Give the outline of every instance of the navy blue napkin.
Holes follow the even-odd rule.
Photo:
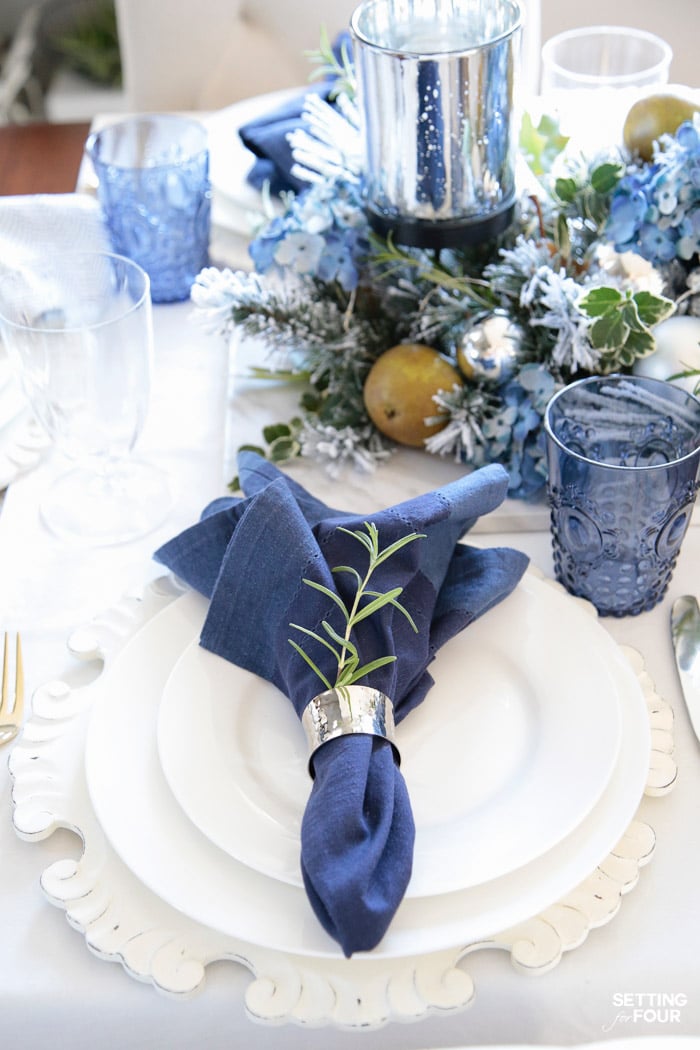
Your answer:
[[[238,134],[244,145],[254,154],[256,159],[246,177],[249,184],[260,190],[267,181],[271,194],[276,195],[289,190],[299,193],[308,187],[309,183],[292,174],[291,170],[295,162],[287,136],[303,125],[302,117],[306,96],[316,92],[323,99],[328,100],[331,87],[327,81],[320,84],[310,85],[303,95],[295,97],[272,111],[250,121],[239,128]]]
[[[506,496],[508,476],[501,466],[488,466],[449,485],[370,516],[354,515],[327,506],[253,452],[240,454],[239,473],[245,499],[223,498],[208,506],[199,522],[160,548],[154,557],[211,600],[200,641],[206,648],[274,683],[292,701],[299,718],[310,699],[325,687],[289,643],[294,622],[316,631],[325,619],[343,633],[342,615],[328,597],[301,582],[306,577],[336,592],[348,606],[355,593],[349,575],[330,573],[333,566],[353,563],[361,572],[367,565],[361,544],[337,529],[362,530],[368,517],[378,528],[381,549],[413,530],[425,534],[383,564],[372,578],[377,591],[402,585],[401,600],[420,629],[416,635],[404,617],[390,606],[359,623],[354,636],[363,663],[394,653],[398,660],[372,673],[364,682],[392,697],[397,724],[424,699],[433,681],[427,669],[442,644],[514,590],[528,563],[526,555],[508,548],[477,549],[457,543],[479,517],[497,507]],[[415,829],[405,782],[387,740],[354,734],[328,742],[315,753],[313,782],[301,829],[301,869],[308,898],[321,923],[348,956],[378,945],[405,893],[411,873]],[[296,636],[331,681],[336,668],[324,663],[323,647]]]
[[[265,181],[269,183],[270,192],[274,195],[290,190],[299,193],[308,187],[309,183],[291,173],[294,160],[288,140],[289,134],[304,125],[302,117],[306,95],[315,93],[328,102],[335,82],[335,77],[329,77],[308,87],[303,93],[269,112],[246,123],[239,128],[239,136],[244,145],[257,157],[247,176],[247,181],[257,189],[261,189]],[[347,52],[351,52],[351,38],[349,32],[344,31],[334,40],[333,51],[338,61],[342,61],[343,45]]]

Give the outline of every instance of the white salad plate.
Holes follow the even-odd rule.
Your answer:
[[[191,593],[175,601],[145,625],[114,660],[97,683],[86,740],[85,769],[90,801],[104,834],[116,854],[141,883],[183,915],[211,929],[258,946],[303,956],[339,958],[339,948],[323,931],[300,888],[263,875],[236,860],[208,840],[186,816],[169,789],[159,762],[156,732],[161,695],[179,657],[199,633],[208,605],[202,597]],[[638,808],[649,772],[650,730],[646,702],[639,680],[625,656],[591,614],[557,588],[553,588],[560,616],[569,626],[559,640],[573,676],[587,677],[593,652],[601,652],[609,664],[611,703],[620,706],[621,742],[613,772],[600,798],[574,830],[541,856],[513,872],[483,884],[451,893],[404,900],[381,944],[371,954],[372,958],[397,958],[477,943],[538,913],[585,880],[621,838]],[[519,585],[532,593],[534,603],[550,603],[549,584],[529,576]],[[198,697],[191,696],[190,725],[198,719]],[[499,606],[487,614],[497,634]],[[538,824],[538,813],[529,815],[533,831]],[[551,791],[562,792],[560,784],[552,783]]]
[[[545,853],[575,828],[598,802],[613,772],[621,738],[620,700],[609,645],[599,646],[600,626],[588,616],[581,625],[574,602],[563,604],[557,591],[528,576],[516,592],[441,648],[430,668],[435,681],[425,701],[397,726],[397,742],[416,824],[413,876],[406,896],[425,897],[466,889],[510,873]],[[200,648],[196,636],[173,668],[162,693],[156,730],[162,770],[175,798],[198,829],[229,855],[271,878],[302,887],[299,861],[301,821],[311,785],[307,769],[308,756],[303,729],[288,699],[275,686]]]

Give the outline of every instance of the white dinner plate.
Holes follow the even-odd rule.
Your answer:
[[[199,832],[174,800],[160,768],[156,743],[156,722],[161,693],[176,660],[201,629],[208,603],[194,592],[178,599],[152,620],[125,647],[100,680],[91,714],[86,744],[86,775],[91,801],[105,835],[121,860],[146,887],[186,916],[224,934],[263,947],[299,955],[340,957],[340,949],[320,927],[302,889],[266,877],[230,857]],[[600,800],[578,827],[552,850],[517,871],[477,887],[434,897],[403,900],[382,943],[371,954],[371,958],[400,958],[482,941],[540,912],[581,883],[612,850],[631,822],[642,796],[649,769],[650,733],[646,703],[639,681],[621,651],[602,627],[561,591],[561,613],[569,618],[573,636],[571,644],[606,653],[614,676],[622,720],[621,745],[614,772]],[[548,583],[533,584],[544,591]]]
[[[397,740],[416,824],[414,867],[407,897],[431,896],[468,888],[511,872],[546,852],[575,828],[598,801],[612,774],[620,743],[621,718],[614,675],[606,653],[594,648],[599,631],[594,621],[579,629],[573,603],[562,604],[558,593],[529,574],[512,595],[441,648],[430,670],[436,680],[424,703],[397,726]],[[196,637],[175,665],[161,697],[157,735],[162,768],[174,796],[197,828],[232,857],[271,877],[300,886],[300,826],[310,787],[306,739],[292,705],[274,685],[200,648]]]

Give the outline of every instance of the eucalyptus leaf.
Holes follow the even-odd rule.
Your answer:
[[[625,324],[629,326],[630,330],[638,332],[647,330],[641,319],[634,299],[630,298],[624,301],[620,307],[620,314]]]
[[[590,337],[593,347],[602,350],[617,350],[625,344],[630,332],[629,326],[626,325],[620,311],[606,313],[595,320],[590,330]]]
[[[568,257],[571,251],[571,239],[568,221],[565,215],[562,213],[558,215],[556,222],[556,241],[558,249],[563,256]]]
[[[572,178],[557,178],[555,181],[555,193],[564,203],[571,203],[575,198],[578,188],[576,181]]]
[[[595,288],[588,292],[578,303],[579,308],[589,317],[597,317],[602,316],[614,309],[623,301],[624,297],[622,293],[617,289],[606,286],[605,287]]]
[[[284,463],[297,456],[300,451],[300,444],[294,437],[288,436],[279,436],[270,444],[269,457],[270,461],[274,463]]]
[[[675,304],[671,299],[661,296],[657,296],[647,291],[639,291],[633,295],[641,320],[647,325],[652,326],[672,315],[675,310]]]
[[[553,117],[546,115],[542,116],[537,126],[534,125],[531,115],[526,112],[522,118],[519,141],[520,148],[534,174],[539,176],[547,173],[558,155],[562,152],[568,142],[568,138],[561,134],[558,121]]]
[[[255,453],[259,455],[263,458],[267,458],[264,449],[258,446],[251,444],[245,444],[240,446],[238,451],[240,452],[244,451],[251,452]]]
[[[290,425],[286,423],[278,423],[263,427],[263,437],[268,444],[272,444],[276,440],[281,437],[287,437],[291,436],[292,432]]]
[[[645,357],[652,353],[655,349],[656,343],[652,332],[645,328],[644,329],[631,331],[626,340],[618,356],[619,363],[626,366],[631,366],[639,358]]]
[[[612,162],[607,162],[593,169],[590,176],[592,188],[599,194],[607,194],[613,191],[624,174],[624,166],[620,164]]]

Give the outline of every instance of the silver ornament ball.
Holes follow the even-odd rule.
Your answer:
[[[501,381],[511,372],[522,344],[523,334],[522,329],[505,314],[496,313],[477,319],[465,333],[459,345],[457,354],[459,367],[467,378]]]

